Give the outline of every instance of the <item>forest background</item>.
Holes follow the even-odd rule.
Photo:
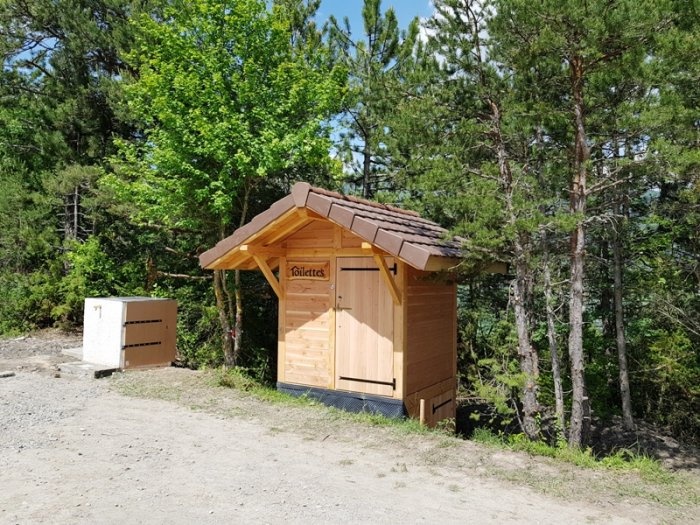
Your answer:
[[[700,439],[700,67],[700,2],[693,0],[434,0],[434,15],[400,28],[395,12],[375,0],[364,0],[360,28],[334,18],[318,21],[320,0],[0,0],[0,294],[0,333],[9,334],[45,327],[80,328],[84,297],[139,295],[171,296],[179,302],[178,352],[185,366],[237,366],[264,382],[275,379],[275,296],[256,272],[202,272],[196,257],[285,194],[296,180],[414,209],[463,238],[465,261],[459,268],[459,374],[462,397],[531,439],[566,439],[574,448],[586,444],[591,418],[619,416],[630,433],[640,418],[696,444]],[[496,260],[509,264],[508,274],[486,274],[481,270]]]

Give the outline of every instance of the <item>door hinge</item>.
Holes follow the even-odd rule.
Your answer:
[[[345,267],[341,267],[340,270],[343,271],[363,271],[378,272],[380,268],[359,268]],[[395,262],[392,266],[388,268],[390,272],[392,272],[395,276],[397,273],[397,265]]]
[[[391,382],[375,380],[356,378],[341,376],[339,376],[339,379],[342,380],[358,382],[362,382],[371,384],[375,384],[391,386],[393,390],[396,390],[396,381],[395,377]]]
[[[438,410],[444,406],[452,402],[452,398],[449,399],[437,405],[433,404],[432,411],[433,414],[435,414],[437,410]]]

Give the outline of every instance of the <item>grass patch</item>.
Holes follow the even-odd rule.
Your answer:
[[[480,428],[475,430],[471,440],[489,446],[525,452],[531,455],[548,457],[584,468],[623,471],[635,471],[646,480],[658,483],[672,483],[674,479],[673,475],[662,467],[658,461],[645,455],[639,454],[627,449],[619,449],[613,454],[602,457],[596,457],[590,449],[579,449],[569,448],[564,441],[554,446],[543,442],[531,441],[521,434],[509,436],[497,435],[487,429]]]
[[[264,385],[253,378],[249,375],[246,369],[238,367],[227,369],[220,368],[215,370],[214,379],[214,385],[220,387],[230,388],[241,392],[245,392],[262,401],[292,405],[310,406],[317,405],[318,402],[306,396],[295,397]]]
[[[359,413],[348,412],[334,407],[329,407],[328,410],[335,418],[367,425],[381,427],[390,427],[404,434],[426,433],[431,431],[425,427],[421,427],[418,421],[408,418],[389,418],[380,414],[375,414],[363,412]]]
[[[178,385],[133,381],[131,379],[130,372],[117,372],[111,376],[110,381],[121,394],[134,397],[158,399],[166,401],[180,402],[182,397],[182,391]]]
[[[229,369],[217,369],[215,376],[215,386],[230,388],[248,393],[257,399],[272,403],[301,406],[313,406],[324,407],[332,419],[342,419],[372,426],[391,427],[405,434],[436,432],[436,431],[422,426],[417,420],[409,418],[389,418],[380,414],[364,413],[353,413],[332,407],[327,407],[320,402],[308,396],[293,396],[279,391],[263,384],[250,377],[244,368],[233,368]]]

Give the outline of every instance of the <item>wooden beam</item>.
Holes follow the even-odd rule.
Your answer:
[[[374,252],[373,257],[388,288],[395,305],[401,305],[401,293],[394,279],[391,275],[385,261],[384,256]]]
[[[327,248],[287,248],[286,255],[289,258],[307,258],[330,257],[336,256],[339,257],[364,257],[373,255],[372,251],[367,251],[360,248],[343,248],[339,249]]]
[[[429,258],[425,268],[422,269],[425,271],[431,272],[444,271],[448,271],[453,270],[461,263],[460,259],[456,258],[452,258],[436,256],[432,255]]]
[[[239,248],[240,252],[243,252],[252,255],[257,255],[269,257],[281,257],[285,255],[285,250],[281,249],[269,248],[263,247],[247,244],[242,244]]]
[[[286,296],[287,282],[285,277],[286,273],[286,258],[282,257],[279,262],[280,288],[283,294],[279,297],[278,304],[278,346],[277,369],[277,380],[281,382],[286,382],[286,328]]]
[[[368,242],[362,241],[359,250],[361,250],[367,254],[371,255],[374,254],[379,254],[384,256],[395,257],[394,255]]]
[[[273,289],[278,298],[282,298],[282,293],[280,285],[269,266],[268,267],[267,261],[258,255],[252,255],[257,264],[260,269]]]
[[[328,218],[321,215],[310,209],[304,208],[297,209],[297,214],[301,217],[311,220],[316,221],[324,221],[328,222]]]
[[[406,323],[408,307],[408,301],[404,301],[400,306],[393,306],[394,313],[393,317],[394,321],[393,341],[394,345],[394,376],[396,379],[396,386],[393,397],[399,399],[404,399],[406,381],[407,359],[408,355],[406,351],[407,331]],[[408,266],[403,262],[397,259],[397,272],[395,278],[403,295],[407,294],[407,276]]]
[[[301,217],[296,213],[297,218],[288,224],[285,225],[281,224],[275,229],[270,228],[267,233],[271,233],[270,237],[262,237],[262,242],[267,245],[271,245],[289,235],[309,222],[308,217]]]

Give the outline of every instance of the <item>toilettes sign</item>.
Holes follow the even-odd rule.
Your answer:
[[[329,280],[330,274],[329,276],[330,265],[329,261],[314,262],[304,261],[288,261],[287,266],[287,279],[290,280]]]

